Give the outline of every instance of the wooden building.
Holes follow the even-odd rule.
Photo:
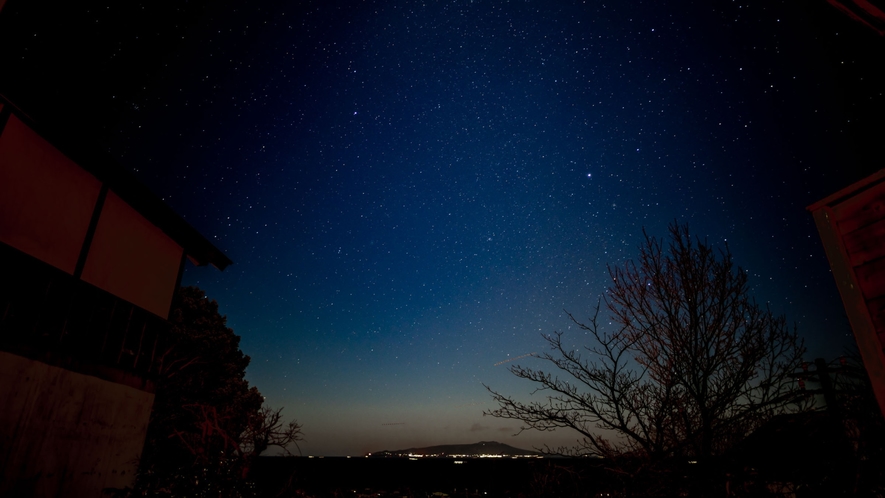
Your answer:
[[[162,369],[162,354],[169,346],[164,340],[173,294],[179,286],[186,260],[223,269],[232,262],[128,173],[101,154],[95,153],[62,132],[42,128],[0,95],[0,342],[0,496],[100,496],[103,489],[124,487],[133,483],[154,397],[153,376]]]
[[[870,378],[880,408],[885,415],[885,317],[885,169],[874,174],[808,207],[813,215],[824,246],[865,367]]]

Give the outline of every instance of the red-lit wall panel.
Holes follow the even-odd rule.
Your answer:
[[[0,136],[0,241],[35,257],[73,275],[101,186],[98,180],[60,152],[12,114]]]
[[[167,319],[183,253],[183,249],[158,228],[148,221],[111,191],[107,196],[83,270],[82,279],[162,317]]]

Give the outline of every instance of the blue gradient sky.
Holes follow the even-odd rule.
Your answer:
[[[667,223],[677,220],[719,248],[727,241],[736,261],[749,273],[754,296],[795,323],[809,344],[809,358],[841,355],[850,334],[812,219],[803,208],[855,179],[845,113],[838,102],[839,73],[820,35],[838,28],[816,26],[809,14],[778,2],[564,2],[459,0],[451,2],[319,2],[211,11],[128,113],[112,152],[236,263],[226,271],[189,267],[183,283],[202,287],[219,305],[252,361],[247,377],[274,405],[304,424],[304,454],[342,455],[437,444],[497,440],[519,447],[570,444],[577,435],[525,433],[514,438],[516,423],[481,416],[492,404],[481,383],[528,399],[531,386],[517,381],[501,362],[544,349],[543,334],[566,329],[566,341],[579,346],[585,338],[570,328],[563,309],[585,317],[608,286],[607,264],[617,265],[636,255],[644,226],[654,236],[665,236]],[[518,362],[534,366],[538,361],[527,356]]]

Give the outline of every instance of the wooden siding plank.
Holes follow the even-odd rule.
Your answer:
[[[858,195],[832,207],[841,234],[847,234],[885,218],[885,190],[882,183],[859,194]]]
[[[879,338],[881,342],[885,333],[885,296],[867,302],[867,305],[871,319],[878,333]]]
[[[874,300],[885,295],[885,259],[879,259],[872,262],[858,266],[854,268],[858,283],[866,301]]]
[[[872,224],[843,236],[843,240],[847,251],[850,257],[850,261],[851,265],[856,267],[876,260],[885,256],[885,219],[882,219]]]

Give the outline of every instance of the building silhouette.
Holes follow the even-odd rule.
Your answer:
[[[154,397],[153,377],[163,368],[163,353],[173,346],[165,340],[171,303],[187,261],[224,269],[231,261],[127,172],[67,133],[38,125],[4,96],[0,100],[0,347],[0,496],[99,496],[105,488],[121,488],[132,484],[143,445]]]

